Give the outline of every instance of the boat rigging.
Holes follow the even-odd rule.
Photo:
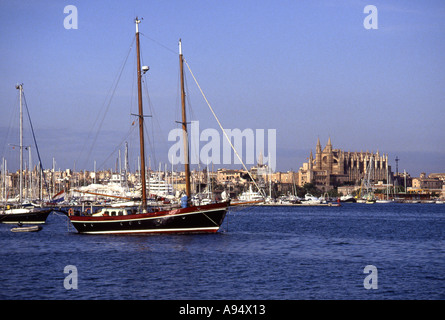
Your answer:
[[[79,233],[94,234],[130,234],[175,233],[213,233],[218,231],[224,220],[230,201],[196,206],[191,205],[190,174],[186,175],[186,199],[181,208],[167,209],[160,207],[147,206],[145,163],[144,118],[142,99],[141,77],[143,72],[147,72],[150,68],[141,66],[140,59],[139,25],[142,20],[135,18],[136,30],[137,70],[138,92],[138,110],[140,145],[141,185],[141,205],[138,209],[129,208],[121,211],[121,215],[110,215],[110,211],[105,207],[93,214],[69,215],[70,221]],[[186,153],[185,164],[189,165],[188,152],[187,125],[185,110],[185,97],[183,72],[181,72],[182,102],[182,120]],[[180,68],[183,69],[182,47],[180,43],[179,55],[180,61]]]

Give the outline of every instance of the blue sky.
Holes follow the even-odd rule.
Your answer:
[[[179,102],[177,40],[182,38],[185,57],[225,128],[277,129],[277,171],[297,170],[315,148],[317,137],[325,145],[330,135],[334,147],[349,151],[378,151],[388,154],[394,169],[396,156],[400,157],[399,170],[405,169],[413,175],[445,171],[445,53],[445,3],[441,1],[285,1],[257,0],[228,1],[205,0],[175,1],[38,1],[14,2],[0,0],[0,111],[0,147],[11,169],[17,160],[17,151],[7,144],[18,142],[18,94],[14,84],[22,82],[45,168],[50,167],[54,156],[58,168],[92,169],[94,159],[98,168],[114,168],[118,148],[123,151],[123,142],[128,140],[130,147],[130,167],[134,168],[137,160],[137,133],[131,125],[137,108],[136,95],[134,45],[130,53],[135,28],[133,21],[136,15],[145,18],[140,26],[143,63],[151,66],[144,86],[145,111],[154,116],[148,120],[149,149],[152,166],[167,162],[167,152],[172,143],[167,141],[168,132],[178,126],[174,121],[180,119]],[[190,120],[199,120],[201,128],[219,128],[194,84],[191,76],[187,75]],[[364,6],[373,4],[378,10],[378,30],[368,30],[363,27]],[[74,4],[78,11],[78,29],[64,29],[64,8]],[[129,52],[122,74],[116,87],[115,83]]]

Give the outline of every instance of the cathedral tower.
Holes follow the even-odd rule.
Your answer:
[[[322,153],[320,141],[319,137],[317,142],[316,149],[316,157],[315,161],[316,161],[314,169],[321,169],[321,159]]]

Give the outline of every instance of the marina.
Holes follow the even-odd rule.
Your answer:
[[[142,65],[139,25],[143,20],[135,17],[136,67],[138,114],[131,114],[137,117],[139,137],[138,171],[132,176],[128,168],[128,143],[125,142],[125,165],[122,169],[120,151],[115,172],[110,173],[110,179],[97,179],[96,167],[92,173],[83,172],[83,183],[75,186],[77,178],[69,179],[77,173],[66,172],[67,176],[63,180],[61,174],[56,178],[54,159],[50,179],[46,179],[22,85],[17,83],[16,88],[19,92],[19,146],[20,160],[18,174],[8,174],[6,159],[1,160],[1,187],[2,203],[0,211],[0,223],[17,224],[44,224],[51,211],[58,211],[66,214],[79,233],[95,234],[162,233],[213,233],[219,230],[230,206],[245,206],[258,205],[266,207],[339,207],[348,202],[371,204],[411,203],[428,203],[443,204],[445,197],[445,174],[433,174],[427,177],[425,173],[407,183],[407,174],[393,173],[387,155],[376,152],[347,152],[334,148],[330,136],[323,150],[318,137],[315,158],[312,152],[298,172],[279,173],[272,170],[269,155],[267,164],[263,163],[263,156],[261,150],[256,165],[248,169],[230,140],[230,145],[242,164],[243,170],[218,169],[217,175],[209,171],[208,160],[206,170],[192,172],[190,164],[190,148],[187,117],[186,94],[184,69],[186,65],[214,117],[223,131],[225,131],[183,56],[181,38],[178,43],[180,97],[181,101],[181,126],[184,151],[183,155],[184,171],[175,175],[181,177],[181,188],[175,189],[173,166],[171,172],[161,172],[161,163],[157,173],[147,168],[146,163],[145,143],[146,139],[142,90],[142,81],[151,68]],[[24,149],[29,151],[29,169],[31,168],[31,147],[23,144],[24,114],[27,115],[40,164],[33,171],[25,170]],[[39,187],[39,197],[34,189],[37,179]],[[402,177],[404,184],[402,191],[398,185]],[[201,192],[201,187],[205,187],[205,191]],[[400,159],[396,158],[397,167]],[[340,190],[347,192],[346,196]]]
[[[389,5],[342,2],[334,4],[292,1],[162,2],[80,0],[73,4],[31,3],[24,5],[2,4],[1,78],[0,249],[0,300],[78,300],[153,300],[153,309],[174,320],[179,316],[257,315],[277,319],[268,301],[324,300],[445,300],[445,161],[443,115],[445,61],[442,55],[445,6],[437,1],[421,6],[407,2]],[[289,315],[301,311],[294,306]]]

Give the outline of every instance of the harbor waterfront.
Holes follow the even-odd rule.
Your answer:
[[[41,312],[44,301],[113,301],[117,304],[105,310],[117,317],[116,309],[128,313],[139,308],[117,307],[119,301],[144,304],[145,310],[168,319],[187,316],[258,315],[276,319],[288,314],[306,314],[294,303],[300,300],[404,300],[413,306],[415,300],[445,300],[445,159],[443,117],[445,59],[439,52],[444,52],[445,20],[437,18],[445,12],[445,2],[436,1],[420,6],[416,3],[357,2],[267,1],[157,1],[78,1],[71,5],[53,1],[31,2],[25,6],[2,3],[3,56],[0,129],[2,151],[0,169],[0,300],[9,306],[37,302],[38,308],[20,308],[19,314]],[[291,302],[291,310],[276,308]],[[341,307],[341,314],[357,311]],[[311,316],[319,311],[311,306]]]
[[[161,235],[145,236],[81,235],[75,231],[64,214],[55,212],[49,216],[41,232],[12,233],[10,225],[0,224],[1,247],[0,278],[0,298],[9,300],[28,299],[73,300],[82,299],[218,300],[231,299],[278,300],[311,299],[401,299],[406,300],[445,299],[445,206],[440,204],[375,204],[345,203],[338,207],[320,206],[249,206],[231,207],[219,232],[208,235]],[[364,272],[365,266],[374,266],[378,272],[377,288],[365,289],[365,279],[369,274]],[[63,272],[68,265],[77,269],[77,289],[66,289],[65,283],[71,274]]]

